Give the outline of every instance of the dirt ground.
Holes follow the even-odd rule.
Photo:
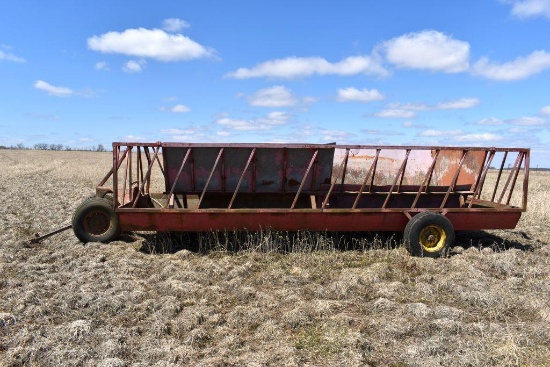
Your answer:
[[[550,173],[531,172],[529,208],[515,230],[460,232],[448,258],[413,258],[402,248],[400,234],[263,233],[175,235],[126,233],[110,244],[90,243],[82,245],[69,230],[33,246],[24,242],[34,234],[69,224],[73,210],[85,198],[93,194],[95,186],[111,166],[110,153],[0,150],[0,343],[0,366],[293,366],[550,366]],[[283,243],[288,252],[277,251]]]

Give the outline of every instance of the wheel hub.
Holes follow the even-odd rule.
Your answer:
[[[109,216],[105,213],[101,211],[92,211],[86,215],[83,222],[85,230],[90,234],[98,236],[106,232],[110,228],[110,223]]]
[[[420,243],[424,251],[431,252],[436,252],[441,250],[445,246],[446,236],[445,231],[440,227],[436,225],[430,225],[422,229],[420,233]]]

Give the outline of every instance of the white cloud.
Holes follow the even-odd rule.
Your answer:
[[[305,105],[310,105],[317,102],[319,99],[319,98],[308,96],[307,96],[303,98],[302,101]]]
[[[489,79],[499,81],[512,81],[525,79],[541,72],[550,67],[550,55],[543,50],[538,50],[525,57],[519,57],[512,61],[501,64],[494,63],[485,57],[476,62],[472,69],[472,74],[480,76]]]
[[[221,118],[216,121],[216,124],[221,125],[229,129],[241,131],[265,130],[268,127],[255,121],[251,120],[236,119],[225,117],[226,118]]]
[[[462,109],[466,109],[474,107],[480,103],[479,99],[475,98],[460,98],[462,99],[451,100],[433,105],[423,104],[407,103],[403,104],[399,103],[390,103],[389,106],[391,109],[395,109],[413,111],[445,110]]]
[[[528,126],[544,125],[546,122],[545,120],[539,117],[519,117],[521,118],[506,120],[506,122],[513,125]]]
[[[409,103],[391,103],[387,106],[392,109],[402,110],[415,111],[426,111],[434,109],[432,108],[434,107],[425,104]]]
[[[447,73],[454,73],[466,71],[469,67],[469,58],[470,46],[468,42],[453,39],[453,38],[435,30],[420,31],[422,32],[409,33],[392,39],[383,43],[381,48],[388,62],[393,64],[400,68],[439,71]]]
[[[462,98],[462,99],[447,101],[448,102],[443,102],[435,106],[435,109],[445,110],[462,109],[468,109],[473,107],[479,104],[480,103],[479,99],[475,98]]]
[[[94,67],[97,70],[105,71],[109,71],[110,69],[107,62],[103,61],[99,62],[97,62]]]
[[[365,88],[366,89],[359,90],[355,88],[351,87],[350,88],[338,89],[338,100],[342,102],[352,101],[367,102],[382,100],[385,98],[378,90],[374,89],[369,90]]]
[[[180,61],[184,61],[193,59],[210,57],[214,56],[214,51],[201,45],[187,37],[180,34],[169,34],[162,30],[158,29],[151,29],[140,28],[136,29],[128,29],[122,32],[109,32],[101,35],[88,38],[87,43],[89,49],[105,53],[114,53],[145,58],[150,58],[165,62]]]
[[[187,28],[191,27],[189,23],[183,20],[176,18],[171,18],[163,20],[162,24],[162,28],[166,31],[171,32],[178,32],[186,28]]]
[[[290,116],[285,112],[278,111],[274,111],[267,114],[266,117],[259,120],[260,121],[267,124],[272,125],[281,125],[287,123],[288,120]]]
[[[281,85],[268,88],[262,89],[247,98],[249,102],[252,106],[271,107],[285,107],[292,106],[296,104],[296,99],[290,90]]]
[[[476,134],[467,134],[456,136],[454,140],[459,141],[463,142],[466,141],[472,142],[491,141],[497,141],[502,139],[503,138],[499,135],[491,133],[478,133]]]
[[[402,123],[402,127],[407,128],[412,128],[419,129],[426,128],[427,126],[423,124],[417,124],[410,121],[406,121]]]
[[[34,87],[37,89],[42,90],[46,92],[50,95],[52,95],[60,97],[66,97],[70,96],[74,94],[73,90],[67,87],[54,86],[46,82],[41,80],[38,80],[34,83]]]
[[[137,61],[133,60],[129,60],[128,62],[123,65],[122,69],[124,72],[131,73],[138,73],[142,72],[143,68],[146,64],[146,60],[139,60]]]
[[[398,109],[386,109],[388,110],[383,110],[374,114],[374,116],[384,118],[412,118],[416,116],[416,113],[410,110]]]
[[[180,113],[189,112],[192,110],[190,108],[184,105],[180,104],[178,104],[171,108],[171,111],[176,113]]]
[[[143,142],[147,140],[143,137],[132,135],[125,135],[122,140],[126,142]]]
[[[512,1],[512,15],[513,15],[519,18],[525,18],[541,16],[543,17],[550,18],[550,0],[525,0],[519,1],[515,0],[517,1]]]
[[[169,141],[197,142],[198,141],[204,142],[205,141],[212,141],[212,133],[207,126],[189,126],[183,129],[177,128],[173,128],[160,130],[160,134],[169,136]]]
[[[259,64],[251,68],[241,68],[225,75],[228,77],[239,79],[258,78],[262,77],[273,78],[283,78],[288,79],[304,77],[315,75],[346,75],[371,74],[383,76],[387,75],[387,71],[383,68],[376,59],[368,56],[352,56],[335,63],[332,63],[320,57],[292,57],[267,61]]]
[[[550,115],[550,105],[549,105],[547,106],[546,106],[542,108],[541,107],[540,114],[545,115]]]
[[[7,51],[2,51],[0,48],[0,61],[3,60],[14,62],[23,63],[27,62],[26,61],[24,58],[17,56]],[[2,45],[2,49],[3,47],[5,49],[9,47]]]
[[[463,134],[463,130],[441,130],[429,129],[423,131],[418,134],[419,136],[430,137],[440,137],[455,136]]]
[[[217,136],[228,137],[226,136],[231,136],[232,134],[230,132],[224,131],[217,131],[216,134]]]
[[[283,125],[287,123],[290,116],[284,112],[276,111],[268,114],[264,117],[249,120],[241,119],[235,119],[224,116],[216,120],[216,124],[220,125],[229,130],[244,131],[262,131],[269,130],[277,126]]]
[[[191,110],[189,107],[182,104],[178,104],[172,107],[160,107],[160,109],[158,110],[165,112],[167,111],[177,113],[183,113],[190,112]]]
[[[480,120],[476,122],[476,124],[481,125],[486,125],[493,126],[502,125],[504,122],[502,120],[492,117],[490,118],[485,118]]]

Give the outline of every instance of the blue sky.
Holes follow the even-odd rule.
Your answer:
[[[550,0],[307,1],[103,1],[49,1],[3,0],[0,4],[0,145],[51,143],[82,147],[121,141],[256,142],[293,142],[354,144],[499,146],[532,148],[532,166],[550,167]]]

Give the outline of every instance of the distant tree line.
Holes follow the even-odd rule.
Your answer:
[[[88,151],[103,152],[107,151],[103,144],[100,144],[96,146],[81,148],[75,148],[67,145],[59,144],[55,144],[39,143],[35,144],[31,147],[26,147],[23,143],[19,143],[15,145],[7,146],[0,145],[0,149],[5,149],[28,150],[32,149],[37,150],[68,151]]]

